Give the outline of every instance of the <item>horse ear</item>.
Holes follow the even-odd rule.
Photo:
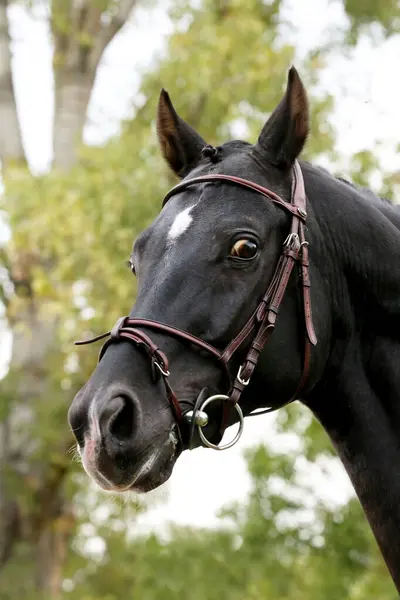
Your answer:
[[[179,117],[174,108],[167,92],[163,88],[160,95],[157,113],[157,132],[162,154],[172,170],[180,177],[184,177],[195,165],[201,159],[201,150],[206,144],[202,137],[183,120]]]
[[[286,91],[284,96],[262,129],[257,144],[258,150],[273,164],[282,169],[290,168],[302,150],[309,132],[309,114],[307,94],[296,69],[292,66],[289,71]]]

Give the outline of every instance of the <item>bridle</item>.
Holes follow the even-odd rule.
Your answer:
[[[191,447],[196,425],[203,445],[219,450],[233,446],[238,441],[243,430],[244,418],[239,402],[244,389],[248,386],[255,370],[261,353],[274,329],[279,310],[295,263],[298,265],[305,323],[305,343],[302,376],[295,392],[285,405],[297,399],[306,384],[310,368],[311,346],[317,343],[312,317],[310,290],[308,243],[305,238],[306,208],[306,197],[303,176],[299,165],[296,161],[293,168],[293,177],[290,203],[285,201],[272,191],[256,183],[239,177],[221,174],[212,174],[196,177],[183,181],[171,189],[164,198],[163,205],[173,196],[191,186],[200,183],[224,182],[253,190],[263,195],[292,215],[290,232],[284,242],[282,251],[269,286],[255,310],[244,326],[232,341],[221,351],[208,343],[188,332],[163,323],[151,320],[126,317],[121,317],[111,331],[88,340],[75,342],[79,345],[92,343],[107,337],[99,356],[99,362],[110,344],[126,340],[144,349],[150,359],[153,381],[163,378],[167,396],[177,423],[181,441],[187,437],[187,447]],[[204,398],[201,393],[192,409],[184,412],[169,382],[169,362],[165,353],[158,348],[151,338],[142,328],[159,331],[187,342],[206,352],[215,359],[223,369],[229,383],[228,395],[219,394]],[[223,407],[221,423],[219,429],[220,441],[227,426],[230,411],[234,406],[239,416],[239,430],[232,441],[222,446],[213,443],[205,437],[202,428],[208,423],[208,416],[204,409],[215,401],[223,401]],[[253,336],[246,356],[232,382],[229,366],[233,356],[251,335]],[[268,408],[254,413],[250,416],[272,411],[276,408]]]

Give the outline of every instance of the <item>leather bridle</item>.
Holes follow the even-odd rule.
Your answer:
[[[161,376],[164,382],[166,393],[177,423],[181,439],[187,438],[187,446],[191,447],[195,425],[204,445],[220,450],[230,446],[238,440],[243,428],[243,414],[239,405],[242,393],[249,384],[258,362],[261,353],[274,329],[281,304],[295,263],[299,265],[299,276],[302,293],[305,328],[305,343],[302,376],[295,392],[285,405],[297,399],[306,384],[310,367],[311,346],[317,343],[312,317],[310,290],[308,243],[305,238],[306,208],[306,197],[303,178],[300,166],[296,161],[293,170],[293,178],[290,203],[285,201],[272,191],[251,181],[230,175],[212,174],[196,177],[183,181],[171,189],[164,198],[163,205],[173,196],[193,185],[203,183],[223,182],[253,190],[263,195],[292,215],[290,232],[284,242],[281,254],[271,281],[256,309],[237,335],[222,351],[190,333],[166,324],[152,320],[121,317],[111,331],[89,340],[74,342],[78,345],[93,343],[104,338],[108,338],[100,351],[99,362],[110,344],[126,340],[145,350],[150,360],[154,382]],[[169,382],[169,362],[166,354],[162,352],[142,328],[158,331],[187,342],[206,352],[216,360],[226,374],[229,387],[228,395],[219,394],[205,399],[200,395],[192,410],[184,412]],[[239,414],[240,427],[239,432],[231,443],[222,446],[212,443],[204,436],[202,429],[207,423],[207,415],[204,410],[210,403],[223,400],[224,405],[219,432],[221,438],[227,426],[230,411],[234,406]],[[233,382],[229,368],[231,359],[251,335],[253,336],[246,356]],[[275,408],[268,408],[251,414],[270,412]],[[188,433],[188,422],[191,428]]]

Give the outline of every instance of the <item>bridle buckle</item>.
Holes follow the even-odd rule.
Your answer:
[[[300,241],[299,235],[297,233],[293,232],[288,235],[284,242],[283,246],[292,248],[295,252],[299,251],[302,245]]]
[[[248,385],[250,381],[250,377],[249,376],[246,380],[241,377],[241,375],[243,370],[243,366],[242,364],[239,368],[236,378],[239,383],[243,386],[247,386]]]
[[[154,366],[158,368],[161,373],[164,377],[169,377],[170,375],[170,371],[168,370],[164,370],[163,366],[156,360],[153,360],[153,362]]]

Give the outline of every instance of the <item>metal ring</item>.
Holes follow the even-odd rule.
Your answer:
[[[205,436],[202,431],[202,426],[197,425],[199,433],[200,438],[205,446],[220,451],[227,449],[233,446],[237,443],[241,436],[243,432],[244,424],[244,418],[242,410],[238,404],[233,405],[237,412],[239,417],[239,429],[234,438],[229,442],[221,446],[211,443]],[[201,411],[204,411],[205,407],[214,402],[218,400],[228,400],[229,396],[217,394],[219,395],[213,395],[206,399],[200,408]]]

